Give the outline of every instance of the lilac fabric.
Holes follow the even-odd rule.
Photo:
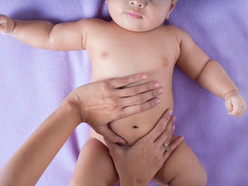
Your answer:
[[[0,143],[1,147],[0,160],[0,168],[6,162],[17,149],[39,125],[61,102],[74,88],[89,82],[90,78],[90,62],[85,51],[58,52],[33,48],[16,40],[9,36],[0,35],[0,116],[1,120],[0,131]],[[223,99],[217,97],[204,89],[185,75],[176,66],[173,81],[174,100],[175,98],[176,134],[183,134],[186,141],[194,151],[208,172],[208,186],[243,186],[248,185],[248,179],[247,175],[248,169],[248,112],[241,118],[232,117],[227,115]],[[179,1],[171,15],[169,23],[177,26],[185,30],[192,36],[194,40],[211,58],[216,60],[223,66],[239,88],[242,94],[248,102],[248,88],[247,84],[248,76],[248,1],[244,0],[237,1],[217,0],[200,1],[189,0],[185,1]],[[104,0],[76,0],[72,1],[64,0],[27,0],[19,1],[0,0],[0,13],[16,19],[46,19],[55,23],[76,20],[87,17],[95,17],[110,20]],[[87,139],[88,131],[88,125],[82,125],[77,128],[47,169],[37,184],[39,186],[68,185],[71,174],[74,169],[79,151]]]

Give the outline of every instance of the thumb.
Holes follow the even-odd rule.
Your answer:
[[[106,126],[103,126],[99,132],[102,135],[106,138],[106,140],[110,142],[111,143],[115,143],[126,144],[126,141],[111,130],[108,126],[109,125],[104,125]]]
[[[117,156],[116,155],[118,156],[123,153],[121,146],[115,143],[111,143],[111,142],[107,140],[108,139],[104,137],[104,139],[109,150],[110,154],[112,157],[112,158]]]
[[[235,115],[238,115],[242,110],[242,105],[236,100],[234,100],[232,104],[233,105],[233,109],[232,113]]]
[[[1,21],[0,19],[0,31],[3,35],[4,34],[3,31],[4,31],[4,27],[2,22]]]
[[[225,101],[225,105],[229,113],[231,113],[233,110],[232,100],[230,99],[228,99]]]

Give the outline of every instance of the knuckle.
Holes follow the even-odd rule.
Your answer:
[[[119,104],[117,103],[118,102],[112,99],[109,101],[109,106],[111,109],[112,110],[116,110],[119,106]]]
[[[158,91],[157,90],[153,90],[152,92],[151,90],[151,95],[152,97],[156,97],[158,95]]]
[[[144,103],[144,109],[148,109],[153,107],[157,105],[157,99],[150,99],[152,100],[148,100],[148,101]]]
[[[110,84],[106,82],[102,82],[100,85],[100,92],[104,93],[102,94],[108,97],[112,96],[111,95],[111,90],[110,92],[111,89]]]
[[[129,82],[127,77],[123,78],[120,80],[121,85],[123,86],[128,85],[128,81]]]
[[[114,120],[117,119],[121,118],[122,116],[121,112],[117,111],[115,112],[111,112],[110,114],[111,116]]]
[[[128,116],[130,114],[128,110],[127,109],[123,109],[122,111],[117,114],[118,119],[119,118],[122,118]]]
[[[174,145],[172,148],[171,146],[167,152],[170,154],[174,151],[175,147],[174,149]]]
[[[149,108],[156,106],[159,101],[159,99],[153,99],[149,101],[148,100],[148,104]]]
[[[140,104],[144,102],[144,98],[141,96],[137,96],[135,100],[136,105],[137,104]]]
[[[109,88],[109,84],[105,81],[103,81],[102,83],[101,81],[100,88],[103,90],[107,90]]]
[[[153,87],[153,83],[151,82],[152,83],[147,83],[145,87],[147,91],[148,90],[151,90]]]
[[[136,108],[136,112],[142,112],[144,110],[142,106],[143,105],[137,105]]]
[[[135,87],[133,87],[129,89],[128,92],[129,97],[130,96],[137,95],[139,92],[139,88]]]
[[[158,83],[154,82],[149,82],[146,87],[148,90],[156,89],[158,87]]]
[[[161,123],[157,124],[157,125],[155,129],[157,132],[163,132],[165,128],[163,124],[164,123]]]
[[[133,89],[132,87],[132,93],[133,95],[137,95],[139,92],[139,88],[138,87],[134,87]]]

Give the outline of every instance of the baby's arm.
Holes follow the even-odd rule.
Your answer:
[[[228,114],[234,116],[242,116],[245,112],[247,108],[247,105],[244,99],[239,93],[238,89],[235,84],[218,62],[212,60],[197,46],[189,35],[189,34],[182,30],[178,30],[180,45],[180,54],[179,58],[177,62],[177,66],[186,74],[191,78],[195,80],[202,86],[216,95],[220,97],[225,99],[225,103],[228,111]]]
[[[54,25],[51,22],[38,20],[34,21],[26,21],[14,20],[4,15],[0,15],[0,32],[4,34],[9,34],[15,38],[29,45],[39,48],[55,50],[67,51],[72,50],[80,50],[85,49],[84,45],[84,41],[83,39],[86,32],[86,25],[90,20],[81,20],[74,22],[63,23]]]

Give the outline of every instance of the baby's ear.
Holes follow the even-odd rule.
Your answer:
[[[170,11],[169,11],[167,16],[166,18],[168,21],[170,13],[172,12],[178,0],[173,0],[171,6]]]
[[[170,12],[171,13],[175,6],[178,0],[173,0],[171,5]]]

